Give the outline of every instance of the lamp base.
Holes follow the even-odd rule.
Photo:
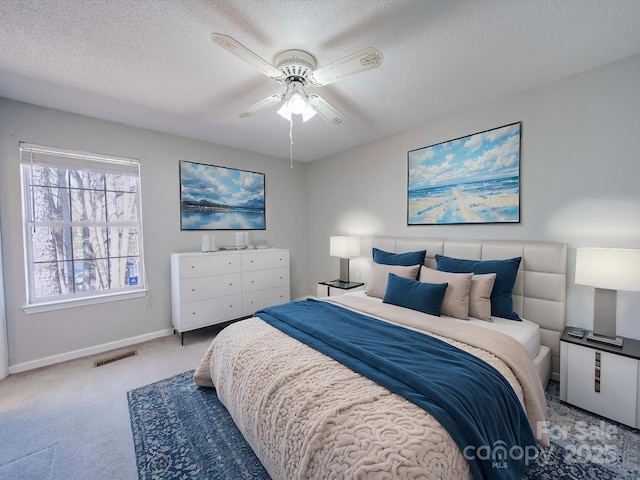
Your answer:
[[[350,282],[349,273],[349,258],[340,258],[340,274],[339,279],[341,282],[348,283]]]
[[[622,347],[623,343],[623,338],[618,336],[612,337],[611,336],[599,335],[591,331],[586,337],[588,341],[590,341],[607,344],[613,346]]]

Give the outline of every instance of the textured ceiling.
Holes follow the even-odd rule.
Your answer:
[[[315,56],[320,67],[366,47],[374,47],[384,54],[382,66],[308,92],[321,95],[347,118],[341,126],[329,126],[317,116],[306,123],[293,121],[294,159],[307,163],[432,121],[640,53],[640,0],[485,1],[329,0],[0,0],[0,96],[8,98],[289,159],[289,124],[275,113],[277,105],[243,120],[236,112],[274,93],[282,93],[282,87],[210,40],[211,32],[230,35],[270,63],[283,49],[303,49]]]

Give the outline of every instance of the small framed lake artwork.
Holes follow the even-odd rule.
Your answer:
[[[180,202],[181,230],[266,230],[265,199],[265,174],[225,167],[184,161],[180,161]]]
[[[408,152],[407,225],[417,225],[515,223],[520,223],[520,176],[521,122],[511,124],[414,150]]]

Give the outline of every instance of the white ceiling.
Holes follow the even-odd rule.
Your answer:
[[[294,160],[309,162],[481,105],[640,53],[640,1],[636,0],[474,0],[99,0],[0,0],[0,96],[12,99],[289,159],[289,123],[276,115],[277,105],[250,118],[240,119],[236,112],[274,93],[282,93],[282,87],[210,40],[211,32],[230,35],[270,63],[280,51],[295,48],[314,54],[320,67],[366,47],[374,47],[384,54],[383,66],[307,92],[319,94],[347,118],[341,126],[330,126],[317,116],[306,123],[293,121]]]

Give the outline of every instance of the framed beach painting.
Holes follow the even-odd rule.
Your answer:
[[[181,230],[266,230],[265,201],[265,174],[219,166],[184,161],[180,161],[180,202]]]
[[[407,218],[408,225],[514,223],[520,223],[520,174],[521,122],[518,122],[408,152],[408,177]]]

